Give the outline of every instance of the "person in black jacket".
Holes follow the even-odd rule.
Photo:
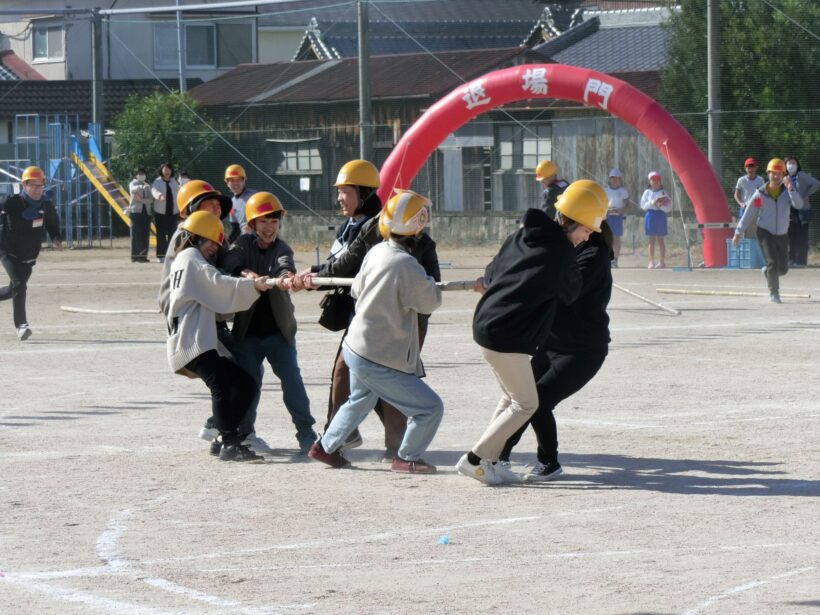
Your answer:
[[[530,423],[538,441],[537,457],[538,461],[526,479],[536,481],[546,481],[558,476],[562,471],[558,458],[557,428],[553,411],[558,404],[583,388],[599,371],[607,356],[610,339],[607,309],[612,289],[611,261],[612,257],[612,233],[606,222],[602,222],[600,233],[593,233],[587,241],[576,246],[576,259],[583,281],[581,293],[577,300],[570,305],[560,304],[557,308],[554,325],[543,347],[539,348],[531,361],[538,393],[538,407],[530,420],[508,439],[499,459],[506,467],[509,463],[510,453]]]
[[[529,209],[524,215],[521,228],[509,237],[486,269],[484,277],[477,285],[486,287],[476,309],[473,321],[473,336],[494,373],[503,393],[489,426],[474,447],[457,462],[456,469],[461,474],[491,485],[520,480],[518,476],[497,463],[506,441],[529,420],[538,407],[538,395],[530,359],[548,338],[559,302],[569,305],[580,295],[582,282],[573,247],[587,240],[592,232],[598,232],[605,217],[608,203],[604,189],[591,180],[580,180],[570,185],[556,203],[557,222],[541,210]]]
[[[48,232],[56,249],[62,250],[59,216],[52,202],[44,198],[45,176],[42,170],[34,165],[25,169],[22,176],[22,190],[20,194],[10,196],[0,204],[0,261],[7,272],[10,280],[8,285],[0,288],[0,301],[11,299],[13,304],[13,318],[19,341],[25,341],[33,334],[27,322],[26,305],[27,283],[31,275],[44,239],[44,229]]]

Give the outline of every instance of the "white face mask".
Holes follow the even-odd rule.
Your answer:
[[[797,165],[793,163],[791,163],[787,165],[787,169],[789,173],[789,174],[793,175],[796,174],[797,170]]]
[[[137,177],[138,180],[141,181],[145,181],[146,177],[146,175],[142,174],[138,174]]]

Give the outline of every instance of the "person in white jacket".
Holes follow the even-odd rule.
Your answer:
[[[641,199],[641,209],[646,212],[644,218],[644,229],[649,241],[649,261],[648,268],[664,268],[666,251],[665,244],[665,237],[668,232],[667,217],[672,211],[672,202],[669,195],[662,185],[660,174],[656,171],[651,171],[648,176],[649,186],[644,192]],[[659,251],[659,260],[655,262],[655,247],[657,243]]]
[[[267,290],[266,276],[251,278],[235,278],[221,274],[212,263],[225,240],[223,226],[216,216],[206,211],[196,211],[183,222],[175,250],[176,254],[170,274],[170,288],[169,309],[166,317],[169,336],[166,343],[169,366],[174,373],[202,379],[211,391],[213,418],[221,439],[220,460],[248,461],[261,459],[242,442],[247,434],[239,433],[238,426],[254,399],[257,387],[252,377],[231,360],[229,353],[217,339],[216,313],[225,314],[249,309],[258,300],[261,291]]]
[[[419,378],[425,374],[421,363],[418,330],[418,314],[430,314],[441,305],[441,291],[410,252],[415,248],[417,238],[429,220],[430,200],[411,191],[399,191],[388,202],[381,214],[380,231],[386,241],[376,245],[368,252],[350,291],[356,301],[356,311],[343,343],[342,352],[350,373],[350,397],[334,416],[323,435],[309,451],[309,457],[337,468],[349,466],[350,462],[340,454],[339,449],[372,409],[379,398],[386,401],[408,417],[407,429],[391,468],[393,472],[428,474],[436,472],[436,467],[420,459],[435,436],[443,414],[443,404],[439,396]]]

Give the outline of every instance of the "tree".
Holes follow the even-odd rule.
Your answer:
[[[149,175],[165,161],[171,161],[177,169],[186,168],[212,141],[211,133],[192,111],[204,118],[204,114],[195,100],[186,94],[173,93],[169,94],[157,93],[149,96],[134,95],[129,98],[124,109],[114,120],[113,125],[115,132],[114,139],[116,151],[112,159],[112,165],[115,175],[122,179],[131,177],[137,167],[145,167]]]
[[[720,17],[721,125],[724,177],[720,178],[729,192],[733,189],[744,159],[749,156],[757,158],[762,167],[770,158],[796,154],[805,170],[820,176],[820,82],[817,78],[817,67],[820,63],[820,47],[816,34],[820,29],[820,4],[813,0],[720,0]],[[679,11],[674,12],[666,26],[668,30],[667,60],[657,98],[692,134],[705,151],[707,143],[707,61],[707,0],[681,0]]]

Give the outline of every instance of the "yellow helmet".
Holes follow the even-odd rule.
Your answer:
[[[370,187],[375,189],[380,187],[380,181],[379,172],[373,164],[365,160],[358,159],[347,162],[339,171],[336,182],[333,186],[349,185]]]
[[[194,235],[208,239],[222,246],[224,241],[224,230],[221,221],[214,215],[206,211],[196,211],[186,218],[180,227]]]
[[[535,170],[535,177],[537,181],[541,181],[558,173],[558,169],[556,165],[549,160],[541,160],[538,164]]]
[[[766,170],[767,173],[772,171],[777,172],[785,173],[786,169],[785,163],[782,159],[778,158],[772,158],[768,163]]]
[[[246,179],[246,175],[245,171],[243,167],[237,164],[231,164],[226,168],[225,173],[225,179],[226,183],[230,179],[238,179],[236,178]]]
[[[245,215],[248,224],[258,218],[263,217],[276,212],[281,212],[285,214],[284,208],[278,198],[269,192],[257,192],[250,197],[245,206]]]
[[[600,185],[591,180],[577,180],[569,185],[563,193],[559,196],[555,205],[556,209],[564,216],[595,231],[600,232],[601,223],[606,216],[608,201],[605,191]]]
[[[45,176],[43,171],[39,167],[35,166],[30,166],[25,168],[22,175],[22,182],[24,183],[30,180],[41,180],[45,183]]]
[[[189,180],[180,189],[177,196],[177,203],[181,217],[186,218],[195,211],[201,201],[207,198],[215,198],[220,201],[221,215],[223,218],[228,215],[232,206],[232,202],[230,198],[222,195],[207,182],[200,180]]]
[[[402,190],[396,189],[396,194],[391,197],[382,211],[379,220],[379,230],[383,238],[387,239],[391,233],[403,236],[414,236],[421,232],[430,220],[430,212],[431,200],[410,190]]]

